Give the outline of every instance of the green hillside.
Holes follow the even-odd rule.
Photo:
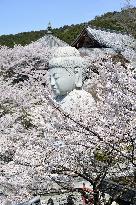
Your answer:
[[[136,38],[136,7],[134,8],[125,9],[120,12],[109,12],[100,16],[96,16],[94,20],[88,21],[89,22],[73,25],[74,24],[70,25],[71,26],[66,25],[62,27],[53,29],[53,34],[62,40],[70,44],[72,43],[72,42],[85,26],[89,25],[107,29],[130,33],[131,34]],[[0,36],[0,45],[5,45],[11,47],[12,47],[16,44],[18,44],[25,45],[30,43],[33,41],[35,41],[45,35],[46,31],[47,30],[42,30],[40,31],[35,31],[19,33],[14,35],[4,35]]]

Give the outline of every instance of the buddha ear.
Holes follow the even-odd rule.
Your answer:
[[[82,86],[82,68],[75,68],[75,84],[77,88],[81,88]]]

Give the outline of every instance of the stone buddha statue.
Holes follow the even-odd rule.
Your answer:
[[[52,59],[49,61],[50,75],[50,81],[53,92],[55,96],[56,97],[60,97],[65,96],[73,90],[76,89],[81,89],[82,87],[82,83],[85,76],[85,73],[87,68],[87,64],[85,60],[80,56],[80,54],[77,49],[76,49],[72,47],[60,47],[58,48],[57,48],[54,54]]]
[[[78,113],[79,107],[84,107],[87,113],[88,111],[87,109],[91,110],[94,104],[95,106],[95,101],[90,93],[88,93],[84,90],[82,88],[83,82],[86,76],[88,64],[85,59],[81,57],[79,52],[76,48],[72,47],[68,46],[70,47],[60,47],[56,49],[51,60],[49,62],[49,69],[50,81],[51,87],[55,97],[56,101],[60,104],[63,109],[69,113],[72,112],[73,114],[75,109],[76,109],[75,113]]]

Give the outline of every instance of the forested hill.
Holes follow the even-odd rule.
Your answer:
[[[95,19],[84,23],[73,25],[74,24],[70,25],[71,26],[66,25],[62,27],[53,29],[52,31],[54,35],[58,37],[62,40],[70,44],[76,37],[81,31],[85,26],[89,25],[107,29],[130,33],[131,34],[136,38],[136,7],[133,8],[125,9],[120,12],[109,12],[101,16],[96,16]],[[42,30],[38,31],[24,32],[13,35],[1,35],[0,38],[0,45],[5,45],[11,47],[12,47],[16,44],[18,44],[25,45],[30,43],[33,41],[35,41],[45,35],[46,31],[47,30]]]

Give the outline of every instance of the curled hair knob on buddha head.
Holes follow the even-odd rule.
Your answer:
[[[81,57],[79,51],[76,49],[72,47],[60,47],[56,49],[53,55],[53,57],[49,62],[49,70],[51,82],[51,86],[54,93],[56,97],[59,96],[63,96],[67,94],[73,90],[77,88],[78,89],[82,88],[82,83],[86,75],[86,72],[88,65],[84,58]]]

